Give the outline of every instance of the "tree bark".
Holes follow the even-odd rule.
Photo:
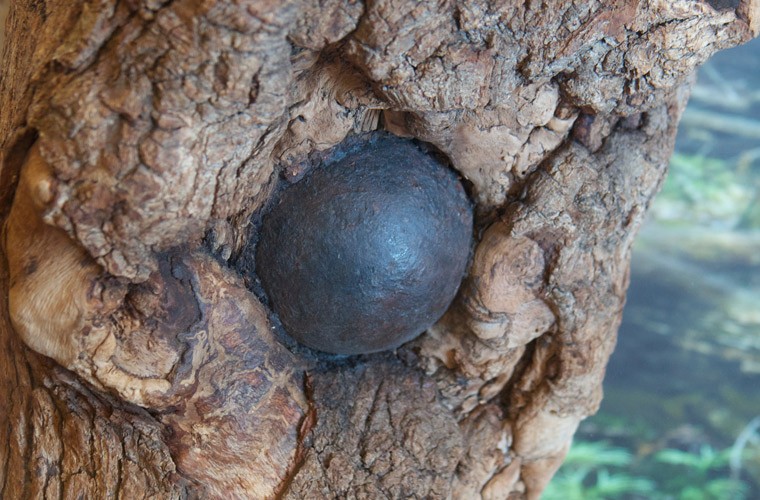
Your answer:
[[[563,459],[578,423],[598,409],[605,365],[614,345],[624,300],[632,240],[663,178],[695,66],[716,51],[748,40],[760,31],[759,1],[713,1],[518,2],[377,0],[264,1],[170,0],[18,0],[10,4],[0,83],[0,208],[5,219],[0,318],[0,480],[1,498],[186,498],[537,498]],[[313,352],[290,341],[257,293],[247,268],[258,215],[285,176],[299,176],[315,157],[352,136],[376,130],[419,139],[439,149],[471,185],[477,233],[470,271],[447,314],[419,338],[391,352],[346,358]]]

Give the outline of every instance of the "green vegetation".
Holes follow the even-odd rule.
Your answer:
[[[661,192],[652,208],[654,217],[661,222],[708,225],[732,228],[741,225],[753,225],[752,213],[757,202],[760,189],[726,160],[699,155],[675,153],[671,159],[670,172]]]
[[[676,449],[662,449],[654,455],[654,461],[660,464],[663,477],[663,491],[672,492],[678,500],[737,499],[747,498],[749,487],[743,481],[731,479],[728,473],[728,468],[731,449],[716,451],[709,446],[703,445],[698,452],[694,453]]]
[[[742,480],[730,478],[729,467],[730,449],[717,451],[706,445],[694,452],[668,448],[636,457],[626,448],[611,445],[606,441],[577,441],[573,445],[564,464],[546,490],[542,498],[546,500],[649,499],[658,500],[741,500],[749,498],[749,485]]]
[[[649,495],[655,492],[654,483],[647,479],[632,476],[623,471],[632,463],[633,456],[627,449],[611,446],[606,442],[590,442],[576,441],[571,448],[563,466],[544,492],[542,499],[547,500],[596,500],[622,498],[631,494]]]

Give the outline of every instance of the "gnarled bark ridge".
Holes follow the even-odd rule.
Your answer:
[[[10,8],[0,84],[0,206],[4,219],[3,304],[0,325],[0,465],[0,498],[85,497],[384,498],[537,498],[562,461],[579,421],[597,410],[605,364],[613,347],[626,291],[631,242],[663,177],[693,70],[715,51],[746,41],[760,32],[760,2],[653,1],[524,2],[376,0],[267,1],[169,0],[17,0]],[[425,141],[441,151],[470,184],[476,211],[475,251],[468,276],[446,315],[423,335],[393,352],[346,358],[324,355],[296,345],[282,332],[246,275],[255,218],[283,178],[298,178],[312,159],[351,136],[378,129]]]

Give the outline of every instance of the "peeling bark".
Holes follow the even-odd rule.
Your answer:
[[[10,6],[0,81],[0,191],[5,261],[0,281],[7,305],[0,314],[0,421],[0,498],[85,497],[175,498],[223,496],[257,498],[537,498],[562,461],[578,423],[598,408],[605,365],[614,345],[624,301],[632,240],[663,179],[694,69],[716,51],[746,41],[760,31],[760,4],[755,0],[710,3],[698,1],[535,2],[293,1],[286,2],[193,0],[16,1]],[[257,216],[281,183],[298,180],[308,164],[350,136],[379,129],[425,141],[443,153],[471,186],[477,229],[473,262],[458,296],[442,319],[417,339],[392,352],[346,358],[318,353],[293,343],[274,318],[249,275]]]

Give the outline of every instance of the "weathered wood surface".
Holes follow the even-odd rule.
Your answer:
[[[759,2],[641,1],[592,2],[382,1],[52,0],[17,0],[10,8],[0,81],[0,200],[4,225],[3,304],[0,329],[0,484],[1,498],[87,497],[382,498],[537,498],[562,460],[579,421],[597,410],[606,360],[614,346],[626,289],[631,242],[663,177],[694,67],[715,51],[746,41],[760,30]],[[352,134],[380,128],[426,141],[441,149],[473,187],[478,232],[471,272],[447,315],[424,335],[394,352],[345,360],[321,356],[289,343],[271,323],[266,308],[248,288],[235,264],[250,235],[250,216],[267,201],[279,176],[294,173],[309,153],[326,150]]]

